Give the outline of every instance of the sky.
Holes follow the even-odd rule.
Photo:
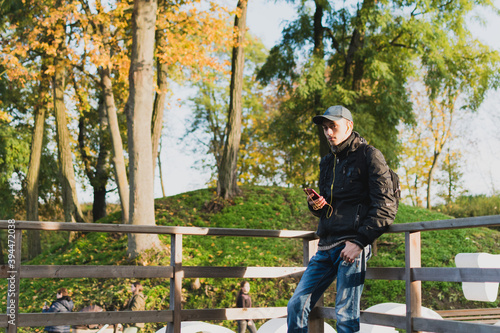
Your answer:
[[[463,152],[467,160],[463,167],[464,175],[464,187],[472,194],[485,194],[490,195],[500,190],[500,172],[496,172],[500,162],[500,136],[498,128],[500,124],[500,92],[490,93],[477,114],[468,116],[462,129],[464,141]],[[186,124],[189,120],[190,112],[186,106],[179,106],[172,104],[166,113],[164,135],[162,141],[161,156],[165,193],[168,196],[208,187],[206,184],[210,177],[209,173],[194,167],[195,161],[200,158],[182,144],[182,138],[186,130]],[[261,38],[265,46],[269,49],[279,41],[284,22],[295,18],[295,12],[292,6],[285,1],[281,1],[277,4],[272,0],[251,0],[249,4],[247,16],[247,26],[252,33]],[[490,12],[480,12],[487,17],[487,24],[483,26],[479,24],[471,24],[471,29],[482,41],[500,51],[500,21]],[[178,87],[174,91],[175,99],[187,99],[192,91]],[[155,180],[155,198],[163,196],[160,180],[157,169]],[[88,190],[83,193],[83,202],[93,201]],[[117,194],[110,194],[108,202],[117,202]],[[500,0],[495,0],[496,6],[500,9]],[[231,4],[237,1],[224,0]]]
[[[189,120],[189,110],[185,107],[174,106],[167,111],[165,126],[165,131],[166,135],[163,139],[163,146],[161,156],[163,167],[165,194],[168,196],[208,187],[206,184],[210,178],[210,174],[197,168],[193,168],[195,162],[199,157],[194,156],[192,152],[185,147],[179,139],[185,134],[186,129],[185,125]],[[247,25],[250,31],[262,40],[265,46],[269,49],[279,41],[284,20],[294,19],[295,11],[291,5],[283,1],[277,4],[272,0],[253,0],[249,3],[247,15]],[[163,196],[159,177],[157,171],[155,182],[155,198]],[[182,99],[188,97],[190,91],[184,91],[181,89],[176,89],[175,96]]]

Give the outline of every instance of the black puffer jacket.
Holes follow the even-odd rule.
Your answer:
[[[397,205],[394,197],[389,169],[381,152],[372,146],[363,147],[367,142],[354,131],[351,136],[334,151],[323,157],[320,163],[320,176],[319,185],[320,193],[331,206],[326,205],[320,210],[316,211],[310,208],[314,215],[320,217],[317,234],[320,238],[319,246],[328,246],[343,240],[350,240],[363,247],[371,243],[387,230],[389,226],[393,222],[397,212]]]
[[[72,300],[67,296],[63,296],[63,297],[56,299],[51,305],[49,309],[41,311],[44,312],[53,312],[51,313],[60,312],[72,312],[74,305]],[[61,333],[70,333],[70,325],[60,325],[58,326],[47,326],[44,330],[48,332]]]

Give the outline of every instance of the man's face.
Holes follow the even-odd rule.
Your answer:
[[[347,139],[351,135],[352,131],[353,123],[345,119],[341,119],[337,121],[333,121],[325,119],[322,124],[323,131],[330,145],[335,147],[339,145]]]

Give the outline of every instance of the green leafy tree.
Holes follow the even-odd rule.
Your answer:
[[[455,199],[466,192],[463,187],[462,179],[463,175],[460,151],[454,151],[449,148],[446,150],[446,154],[441,165],[441,174],[437,177],[437,181],[442,190],[438,192],[438,196],[443,199],[446,205],[452,204]]]
[[[272,91],[265,92],[263,88],[255,79],[255,69],[264,63],[267,54],[261,41],[247,33],[245,47],[245,69],[243,77],[241,138],[239,147],[237,168],[238,172],[237,179],[238,184],[274,184],[281,183],[281,166],[282,156],[275,153],[269,140],[263,137],[268,134],[270,117],[275,111],[275,99]],[[185,138],[195,138],[188,141],[189,145],[194,147],[194,152],[200,156],[208,153],[210,158],[200,159],[201,164],[205,167],[212,169],[212,182],[216,182],[222,159],[224,145],[226,141],[227,105],[230,83],[227,69],[223,70],[214,68],[201,75],[204,79],[193,84],[197,91],[196,95],[190,99],[193,109],[193,117],[190,117],[188,128]],[[230,55],[230,50],[226,48],[226,52],[217,53],[220,61],[229,63]]]
[[[498,61],[497,54],[473,38],[467,29],[466,20],[470,12],[480,6],[495,9],[489,1],[463,1],[459,2],[439,1],[430,2],[410,1],[405,2],[365,0],[339,4],[321,0],[311,1],[298,1],[298,18],[284,29],[280,43],[271,50],[267,63],[262,67],[259,77],[264,82],[277,81],[283,91],[287,91],[288,101],[282,104],[281,111],[294,121],[310,121],[311,116],[323,112],[328,105],[343,104],[354,112],[355,127],[369,142],[380,148],[391,166],[396,164],[399,149],[397,124],[412,121],[411,105],[406,87],[408,80],[420,68],[426,69],[424,80],[434,93],[444,86],[455,86],[466,95],[467,105],[474,111],[480,105],[484,92],[492,86]],[[319,38],[323,39],[324,53],[318,52]],[[325,70],[318,65],[322,60],[325,64]],[[299,129],[291,127],[291,131]],[[323,148],[321,154],[327,151]]]

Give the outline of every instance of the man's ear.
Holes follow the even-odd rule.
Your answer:
[[[349,129],[352,133],[353,129],[353,122],[348,120],[346,120],[348,129],[349,132]]]

